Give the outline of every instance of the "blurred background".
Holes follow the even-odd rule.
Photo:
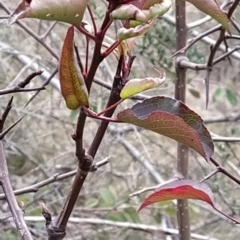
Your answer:
[[[9,133],[4,140],[4,145],[12,184],[15,190],[27,187],[59,174],[68,173],[76,169],[75,144],[71,137],[75,130],[78,112],[68,110],[59,91],[59,83],[57,71],[59,54],[68,25],[63,23],[57,23],[32,19],[21,20],[21,25],[15,24],[8,27],[3,17],[9,14],[7,9],[13,11],[19,1],[2,0],[0,9],[0,89],[15,86],[33,71],[44,70],[43,74],[32,81],[29,87],[39,87],[54,74],[50,83],[25,109],[24,106],[35,93],[14,93],[13,108],[5,124],[10,125],[20,117],[25,116],[22,122]],[[129,198],[130,194],[144,187],[156,185],[173,177],[176,171],[177,142],[143,129],[128,125],[111,123],[97,154],[95,161],[100,161],[106,158],[110,158],[110,163],[89,174],[68,224],[66,240],[74,239],[79,240],[178,240],[175,202],[169,201],[155,204],[136,214],[136,210],[149,193]],[[211,73],[209,106],[206,110],[205,71],[197,72],[188,69],[187,78],[187,105],[195,111],[204,119],[209,130],[216,135],[227,137],[226,141],[215,141],[215,158],[234,175],[240,177],[240,156],[239,143],[232,143],[228,138],[240,136],[239,120],[240,116],[240,80],[240,52],[236,51],[231,57],[216,65]],[[174,59],[170,57],[175,51],[175,26],[174,9],[171,9],[168,13],[158,20],[153,29],[145,35],[137,39],[133,52],[137,57],[132,67],[131,77],[158,76],[153,67],[163,67],[167,74],[167,80],[160,88],[146,92],[145,95],[161,95],[173,97],[175,88]],[[72,176],[40,188],[37,192],[33,192],[18,196],[16,200],[25,202],[25,217],[34,239],[46,239],[45,221],[41,214],[40,204],[44,202],[54,216],[58,214],[70,188]],[[223,239],[234,240],[239,238],[240,228],[219,214],[205,203],[198,201],[189,201],[190,210],[192,239]],[[220,173],[207,181],[213,191],[217,208],[240,220],[240,187]],[[0,235],[2,240],[16,240],[20,238],[14,229],[15,225],[11,217],[8,205],[0,189]],[[196,63],[205,63],[208,59],[210,46],[218,39],[219,31],[196,43],[187,53],[190,60]],[[191,150],[189,158],[189,178],[199,180],[211,172],[214,168],[195,152]],[[95,80],[110,87],[116,70],[117,60],[113,54],[102,62],[98,70]],[[95,82],[91,92],[91,106],[94,111],[102,111],[108,98],[109,90]],[[99,124],[98,120],[88,119],[84,135],[84,145],[86,149],[89,147]],[[91,7],[99,27],[106,9],[106,1],[99,1],[90,0]],[[213,19],[188,30],[188,40],[218,24]],[[187,3],[187,20],[189,24],[207,16],[191,5]],[[85,37],[76,32],[75,40],[83,61],[85,57]],[[106,42],[110,44],[110,39],[116,39],[116,32],[121,23],[116,22],[107,35]],[[2,113],[11,95],[0,96],[0,112]],[[126,100],[117,110],[132,106],[136,101]],[[228,40],[229,48],[233,48],[239,44],[239,40]],[[226,48],[222,44],[216,56],[222,55]],[[234,15],[237,20],[240,16],[239,9]],[[33,31],[37,40],[30,35],[28,31]],[[85,20],[90,22],[90,16],[86,13]]]

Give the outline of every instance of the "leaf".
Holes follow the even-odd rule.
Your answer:
[[[226,14],[221,10],[219,5],[217,1],[215,0],[186,0],[186,1],[191,3],[192,4],[201,11],[205,13],[210,16],[217,21],[230,33],[230,27],[229,20]]]
[[[67,32],[62,49],[62,52],[60,57],[59,68],[60,81],[61,91],[66,103],[67,107],[72,110],[76,110],[80,106],[84,105],[87,106],[88,104],[88,94],[83,76],[78,66],[74,53],[74,27],[70,27]]]
[[[238,102],[236,95],[229,89],[227,88],[217,88],[213,95],[214,102],[215,101],[217,101],[217,99],[221,99],[221,98],[225,97],[232,106],[236,106]]]
[[[99,203],[99,199],[95,198],[91,198],[87,199],[87,201],[85,202],[85,206],[91,208],[96,207],[98,204]]]
[[[120,28],[117,33],[117,36],[119,40],[122,40],[143,35],[151,29],[156,19],[155,17],[154,19],[147,23],[144,23],[140,25],[133,28],[125,29],[127,28]]]
[[[159,96],[144,100],[144,101],[135,105],[131,108],[118,113],[117,118],[121,121],[126,123],[130,123],[153,131],[173,139],[184,144],[189,147],[193,149],[203,156],[207,161],[211,157],[214,151],[214,147],[211,136],[209,132],[204,125],[203,121],[200,116],[191,110],[185,105],[180,101],[171,98]]]
[[[156,18],[161,16],[165,14],[170,8],[172,5],[172,1],[170,0],[134,0],[130,2],[132,4],[123,5],[122,7],[126,9],[124,13],[124,11],[122,11],[121,18],[115,18],[117,19],[128,20],[124,22],[124,27],[128,28],[130,27],[134,27],[141,24],[142,23],[152,19],[156,17]],[[131,5],[130,9],[128,6],[130,6]],[[125,13],[129,12],[129,14]],[[130,13],[131,10],[131,15]]]
[[[133,20],[133,19],[137,21],[143,22],[147,22],[148,20],[145,14],[137,7],[131,4],[124,4],[115,10],[111,13],[111,17],[114,19],[123,20]]]
[[[240,222],[216,208],[213,202],[213,194],[211,190],[208,186],[207,184],[193,180],[178,180],[177,178],[177,180],[169,182],[162,186],[144,200],[144,201],[141,205],[138,210],[138,212],[147,206],[148,206],[154,203],[171,200],[178,199],[193,199],[203,201],[207,203],[212,206],[215,210],[237,224],[240,224]]]
[[[139,215],[135,213],[137,212],[136,211],[134,207],[126,207],[128,208],[124,208],[124,212],[123,213],[125,217],[125,221],[128,222],[132,222],[139,223],[140,221]]]
[[[213,201],[213,194],[210,188],[205,183],[201,183],[197,181],[191,180],[177,180],[166,184],[162,186],[144,200],[138,211],[139,211],[149,205],[158,202],[177,199],[194,199],[203,201],[211,205],[212,206],[214,206]]]
[[[236,95],[230,90],[226,88],[225,90],[226,96],[229,102],[232,106],[236,106],[238,101],[237,100]]]
[[[102,188],[100,191],[100,195],[106,206],[114,206],[115,204],[115,197],[113,193],[110,189],[106,188]]]
[[[199,99],[200,97],[200,92],[192,88],[190,88],[189,91],[194,97]]]
[[[50,20],[67,22],[68,23],[79,26],[81,24],[84,13],[89,0],[67,0],[69,1],[63,0],[22,0],[14,11],[11,15],[9,19],[9,24],[15,23],[18,19],[27,18],[36,18],[44,20]]]
[[[130,97],[136,95],[134,94],[140,93],[146,90],[159,87],[165,80],[166,78],[166,74],[164,70],[162,69],[159,70],[155,69],[159,72],[160,76],[159,78],[154,78],[150,77],[141,79],[137,79],[139,78],[129,80],[122,89],[120,93],[120,97],[123,99],[130,98]]]

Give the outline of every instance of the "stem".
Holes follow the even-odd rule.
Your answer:
[[[83,145],[83,132],[86,120],[86,115],[84,111],[81,111],[79,115],[77,124],[76,133],[72,136],[76,143],[76,155],[78,159],[78,166],[76,175],[72,184],[71,189],[69,193],[62,209],[54,223],[47,226],[48,236],[49,234],[48,240],[61,240],[65,237],[66,233],[66,226],[80,192],[87,176],[89,171],[91,171],[93,161],[93,157],[95,154],[86,154]],[[88,33],[82,27],[78,28],[79,31],[83,32],[86,36],[95,41],[95,46],[92,61],[88,72],[85,81],[88,92],[90,92],[93,80],[99,65],[104,58],[101,54],[102,43],[104,39],[105,34],[112,21],[110,18],[110,13],[112,9],[109,8],[106,14],[101,27],[95,37]],[[99,127],[99,129],[95,136],[94,143],[96,138],[101,140],[105,132],[109,122],[103,121]],[[114,86],[110,96],[111,101],[111,105],[115,103],[113,100],[116,98],[111,97],[114,90]],[[96,153],[99,144],[95,144],[94,151]],[[110,117],[111,115],[110,110],[105,116]],[[120,100],[118,96],[117,101]],[[112,109],[112,113],[115,111]],[[91,153],[93,151],[88,151]],[[101,138],[98,137],[101,136]]]
[[[176,52],[186,46],[187,36],[186,20],[186,16],[185,1],[176,1],[176,35],[177,33],[176,40]],[[179,236],[179,240],[190,240],[190,226],[189,219],[188,200],[178,200],[177,203],[178,218]],[[180,67],[180,63],[181,59],[185,57],[186,54],[182,53],[177,56],[176,61],[176,73],[175,94],[175,98],[185,103],[186,74],[186,69]],[[187,177],[188,167],[188,149],[185,145],[178,143],[177,164],[177,171],[178,175],[182,176],[185,178]]]
[[[104,110],[97,114],[97,116],[99,116],[103,114],[113,108],[115,108],[125,100],[121,99],[112,105],[104,109]]]
[[[23,240],[31,240],[33,239],[29,230],[26,224],[23,216],[23,212],[19,206],[15,197],[11,184],[9,177],[9,173],[8,171],[7,164],[3,149],[2,141],[0,141],[0,184],[7,199],[8,204],[13,217],[13,219],[17,228],[17,230],[21,236]]]

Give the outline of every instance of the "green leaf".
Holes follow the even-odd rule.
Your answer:
[[[225,90],[221,88],[217,88],[214,94],[213,95],[213,99],[215,100],[221,96],[223,96],[225,94]]]
[[[160,77],[159,78],[155,78],[149,77],[141,79],[132,79],[128,81],[121,91],[120,96],[123,99],[130,98],[130,97],[135,95],[135,94],[143,92],[143,91],[159,87],[165,80],[166,79],[166,75],[164,70],[162,68],[161,71],[158,71],[160,75]]]
[[[100,195],[103,201],[104,201],[104,205],[107,206],[114,206],[115,204],[115,197],[113,193],[110,189],[106,188],[102,188],[101,190],[100,188]]]
[[[88,201],[85,202],[85,206],[91,208],[96,207],[98,205],[99,201],[99,199],[94,198],[90,198],[86,200]]]
[[[107,218],[110,220],[115,221],[121,222],[125,222],[126,220],[126,219],[123,213],[121,212],[115,212],[110,214],[109,214]]]
[[[140,221],[139,215],[136,212],[135,208],[131,207],[127,207],[129,208],[125,208],[124,211],[125,220],[128,222],[132,222],[139,223]]]
[[[236,106],[238,102],[235,94],[230,90],[226,88],[225,91],[226,97],[231,105],[234,106]]]
[[[25,18],[36,18],[44,20],[48,20],[61,21],[80,26],[86,8],[89,0],[46,0],[22,0],[14,11],[11,15],[9,19],[9,24],[15,23],[18,19]]]
[[[232,106],[236,106],[238,103],[238,101],[236,95],[235,96],[234,92],[227,88],[217,88],[213,95],[214,102],[215,101],[217,101],[217,99],[226,98],[228,101]]]
[[[201,11],[205,13],[210,16],[217,21],[230,33],[230,28],[229,19],[228,19],[226,14],[221,10],[219,5],[216,0],[187,0],[185,1],[189,2],[199,9]]]
[[[195,98],[199,99],[200,97],[200,92],[192,88],[190,88],[189,91]]]
[[[74,54],[74,27],[70,27],[67,32],[62,49],[62,52],[60,57],[59,66],[59,75],[60,79],[61,92],[65,100],[66,104],[69,109],[74,110],[83,105],[88,106],[88,93],[83,76],[77,62],[76,58]]]
[[[211,157],[214,151],[214,147],[212,139],[210,133],[204,125],[203,121],[199,115],[190,109],[180,101],[173,99],[165,97],[153,97],[135,105],[131,108],[118,113],[117,118],[121,121],[126,123],[130,123],[153,131],[173,139],[184,144],[189,147],[193,149],[203,156],[207,161]]]

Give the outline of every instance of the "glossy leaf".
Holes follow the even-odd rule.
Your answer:
[[[129,80],[126,84],[122,89],[120,95],[121,98],[124,99],[128,98],[135,95],[135,94],[143,92],[143,91],[158,87],[165,81],[166,77],[165,71],[162,68],[160,73],[160,71],[159,70],[160,77],[158,78],[154,78],[150,77],[141,79],[137,79],[139,78]]]
[[[126,123],[130,123],[153,131],[173,139],[184,144],[189,147],[195,150],[200,154],[207,160],[213,155],[214,147],[211,136],[209,132],[204,125],[203,121],[200,116],[190,109],[180,101],[166,97],[153,97],[135,105],[131,108],[125,110],[117,114],[118,121],[119,120]]]
[[[210,16],[217,21],[229,32],[230,32],[230,27],[229,20],[226,14],[221,10],[219,5],[217,1],[215,0],[187,0],[185,1],[189,2],[199,9],[201,11],[205,13]]]
[[[69,1],[63,0],[22,0],[14,11],[11,15],[9,20],[9,24],[12,24],[16,22],[16,20],[23,18],[36,18],[46,20],[63,21],[75,25],[80,25],[87,5],[90,0],[67,0]]]
[[[214,206],[213,201],[213,194],[210,188],[205,183],[201,183],[197,181],[191,180],[177,180],[166,184],[162,186],[144,200],[138,211],[139,211],[149,205],[154,203],[159,202],[177,199],[194,199],[203,201],[211,205],[212,206]]]
[[[162,186],[144,200],[144,201],[141,205],[138,210],[139,211],[148,206],[154,203],[165,201],[167,201],[177,199],[191,199],[203,201],[207,203],[212,206],[215,210],[237,224],[240,224],[239,220],[237,220],[221,211],[215,207],[213,199],[213,194],[210,188],[209,188],[207,184],[193,180],[178,180],[177,178],[177,180],[169,182]]]
[[[69,109],[74,110],[83,105],[88,106],[88,93],[86,88],[84,79],[82,74],[77,63],[74,53],[74,27],[70,27],[67,32],[62,49],[62,52],[60,57],[59,68],[60,81],[61,91],[66,103],[66,104]]]

